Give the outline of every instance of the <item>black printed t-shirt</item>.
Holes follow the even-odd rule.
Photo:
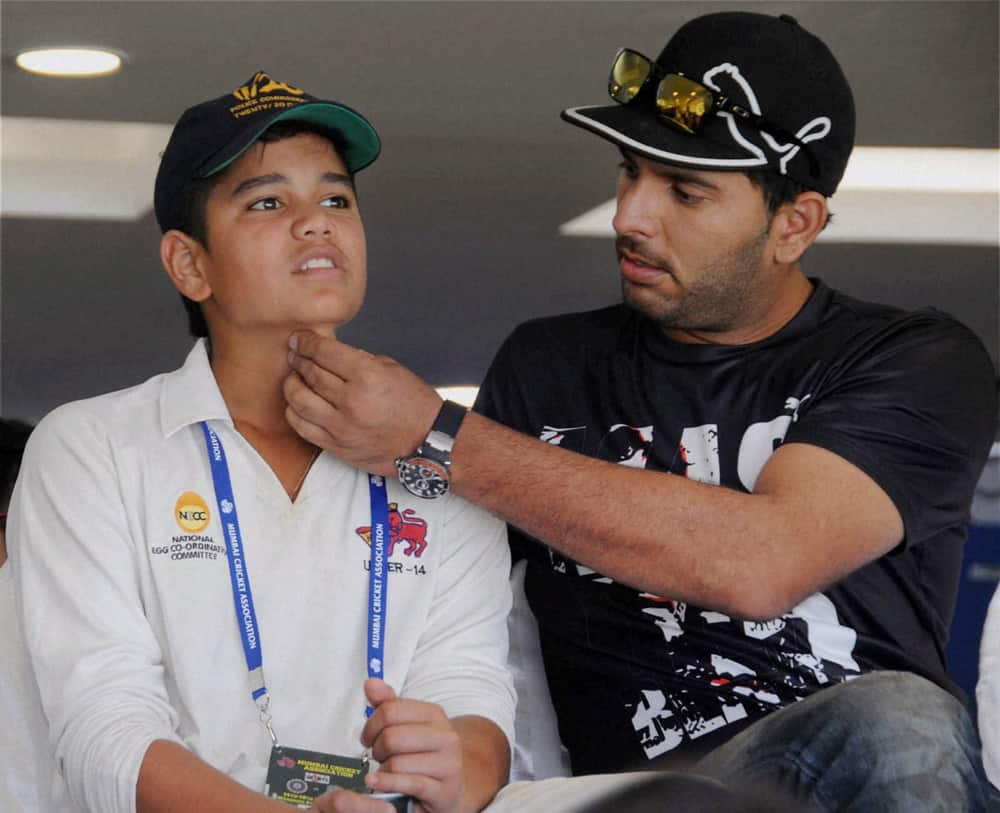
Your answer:
[[[815,291],[793,321],[764,341],[742,346],[692,345],[671,341],[653,324],[623,306],[532,321],[518,327],[499,350],[481,390],[476,410],[513,428],[575,452],[629,466],[667,472],[749,493],[769,456],[783,442],[808,443],[828,449],[865,471],[894,502],[905,524],[905,541],[889,554],[855,572],[770,622],[752,622],[620,585],[511,528],[514,556],[527,558],[526,593],[539,624],[544,662],[563,739],[576,774],[656,767],[694,760],[768,712],[870,670],[904,670],[920,674],[961,696],[945,675],[944,651],[955,600],[970,500],[994,434],[996,411],[995,370],[981,343],[967,328],[935,309],[909,312],[852,299],[814,280]],[[680,532],[654,514],[643,519],[668,538]],[[801,545],[823,544],[806,536]],[[698,546],[696,532],[684,542]]]

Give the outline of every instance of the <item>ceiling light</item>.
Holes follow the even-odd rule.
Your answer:
[[[4,217],[56,218],[86,220],[115,220],[134,221],[146,215],[152,208],[153,189],[160,156],[168,141],[172,125],[135,122],[109,122],[0,116],[0,159],[2,163],[2,195],[0,199],[0,213]]]
[[[475,386],[445,386],[436,388],[437,393],[444,399],[454,401],[466,407],[471,408],[477,396],[479,388]]]
[[[107,50],[84,48],[54,48],[28,50],[17,55],[16,64],[25,71],[49,76],[68,77],[95,77],[114,73],[121,67],[122,59],[119,55]]]

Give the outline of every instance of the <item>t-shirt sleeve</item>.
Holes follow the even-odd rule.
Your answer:
[[[26,639],[58,762],[73,800],[85,810],[133,813],[138,772],[147,748],[156,738],[178,742],[176,713],[169,703],[163,677],[162,653],[145,617],[132,540],[120,491],[114,451],[106,430],[112,422],[75,403],[57,410],[41,422],[30,438],[12,502],[8,538],[22,602]]]
[[[837,364],[831,366],[785,437],[785,442],[807,443],[827,448],[863,470],[884,490],[899,510],[905,529],[905,545],[916,545],[947,528],[965,524],[972,494],[994,436],[997,413],[997,375],[985,349],[973,333],[959,323],[935,311],[921,311],[896,320],[846,346]]]

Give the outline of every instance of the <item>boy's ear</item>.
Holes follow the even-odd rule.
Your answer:
[[[778,227],[778,239],[775,245],[775,258],[778,262],[788,264],[797,262],[817,237],[827,222],[828,214],[826,199],[822,194],[814,191],[801,192],[794,200],[781,206],[775,216],[775,223]]]
[[[208,298],[212,292],[211,287],[203,272],[203,263],[207,253],[201,243],[184,232],[175,229],[167,231],[161,238],[160,255],[164,269],[179,293],[196,302],[200,302]]]

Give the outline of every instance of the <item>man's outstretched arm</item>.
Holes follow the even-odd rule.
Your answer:
[[[839,456],[817,446],[789,443],[778,449],[761,472],[751,495],[661,472],[631,469],[569,452],[515,432],[480,415],[469,414],[459,432],[453,452],[452,487],[458,493],[583,564],[619,581],[643,590],[749,618],[774,618],[812,593],[892,549],[903,539],[903,523],[894,503],[868,475]],[[295,373],[286,381],[287,419],[302,436],[351,463],[374,473],[395,474],[394,458],[408,454],[423,440],[442,402],[431,386],[396,362],[314,334],[298,334],[291,360]]]

